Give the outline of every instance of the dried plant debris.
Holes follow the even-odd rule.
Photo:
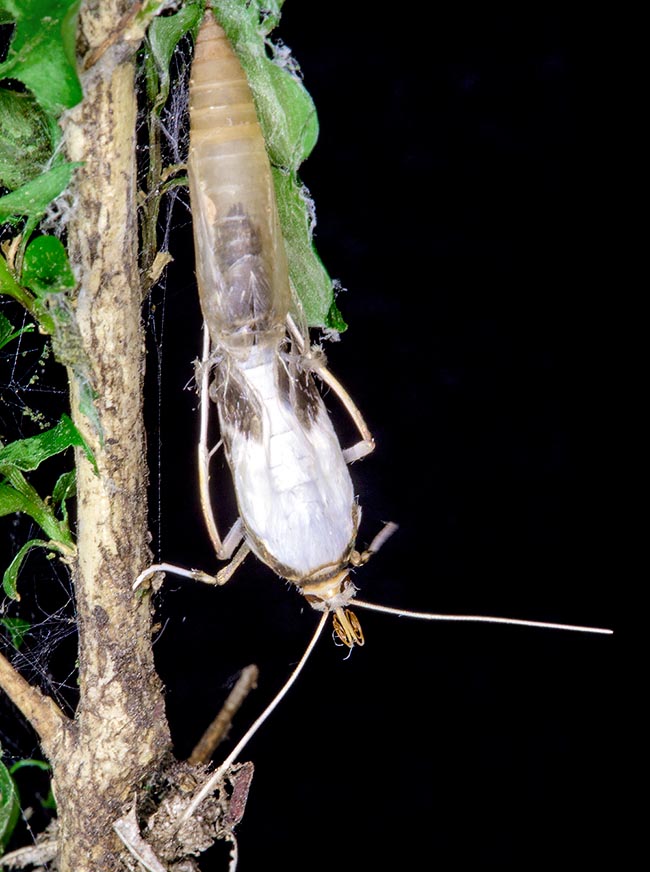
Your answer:
[[[203,802],[195,815],[181,823],[183,815],[196,793],[211,776],[207,767],[194,767],[184,762],[176,762],[156,785],[149,785],[146,792],[127,814],[114,823],[114,829],[131,854],[148,872],[199,872],[199,866],[192,859],[210,848],[216,840],[235,841],[234,829],[243,817],[254,768],[251,762],[234,765],[228,770],[215,794]]]

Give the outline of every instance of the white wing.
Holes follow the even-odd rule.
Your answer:
[[[351,479],[337,438],[324,405],[310,379],[309,414],[299,408],[299,398],[292,401],[277,377],[282,364],[276,349],[261,348],[233,373],[232,364],[226,379],[237,380],[236,401],[224,389],[219,404],[222,432],[226,445],[241,517],[246,527],[250,546],[260,559],[275,566],[285,577],[300,580],[329,565],[338,568],[346,560],[355,536],[357,511]],[[255,408],[253,427],[243,423],[242,405]]]

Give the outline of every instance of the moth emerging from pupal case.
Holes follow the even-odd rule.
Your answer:
[[[232,564],[220,573],[219,581],[225,581],[249,551],[300,589],[314,608],[333,612],[336,633],[347,646],[364,643],[358,619],[346,607],[356,591],[348,577],[349,567],[361,565],[382,541],[378,538],[367,552],[360,553],[354,548],[360,516],[347,463],[373,450],[374,442],[348,395],[327,372],[321,355],[311,352],[301,306],[292,291],[269,161],[247,78],[221,27],[209,12],[198,35],[190,83],[190,152],[188,164],[199,292],[209,340],[204,351],[201,376],[203,434],[207,433],[208,396],[217,406],[221,438],[233,479],[240,519],[222,541],[213,516],[208,488],[209,451],[203,439],[200,449],[201,491],[204,512],[217,555],[224,560],[233,556]],[[362,440],[347,452],[342,450],[314,380],[315,371],[334,388],[350,411],[361,432]]]

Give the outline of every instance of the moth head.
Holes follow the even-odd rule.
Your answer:
[[[350,648],[356,645],[363,646],[364,638],[360,623],[355,614],[347,607],[356,594],[357,589],[349,578],[349,571],[346,567],[327,579],[308,581],[301,585],[301,591],[313,608],[318,611],[332,612],[334,631],[341,643]]]

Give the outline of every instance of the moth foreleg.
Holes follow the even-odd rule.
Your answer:
[[[335,393],[345,408],[355,424],[362,438],[359,442],[343,450],[343,456],[346,463],[352,463],[371,453],[375,447],[374,439],[361,413],[346,390],[325,366],[316,364],[313,369],[317,374]]]
[[[211,585],[219,585],[225,583],[220,581],[218,577],[209,574],[201,570],[184,568],[168,563],[160,563],[149,566],[138,575],[132,586],[133,591],[137,590],[144,581],[157,574],[167,572],[199,582]]]
[[[304,359],[308,364],[310,369],[318,375],[335,393],[352,419],[360,434],[362,439],[342,452],[345,462],[349,464],[358,460],[371,453],[375,447],[374,439],[360,411],[348,393],[342,385],[331,373],[323,361],[310,352],[305,338],[296,324],[291,315],[287,315],[287,327],[292,338],[297,344]]]
[[[357,551],[353,551],[349,562],[356,567],[363,565],[383,546],[387,539],[397,531],[398,525],[393,522],[387,522],[375,536],[367,549],[362,552]]]
[[[230,562],[216,574],[217,584],[222,585],[228,582],[234,573],[246,557],[250,552],[250,548],[244,540]],[[235,524],[227,536],[231,535],[236,525]],[[224,542],[224,547],[228,539],[228,536]],[[236,522],[241,524],[241,521]]]

